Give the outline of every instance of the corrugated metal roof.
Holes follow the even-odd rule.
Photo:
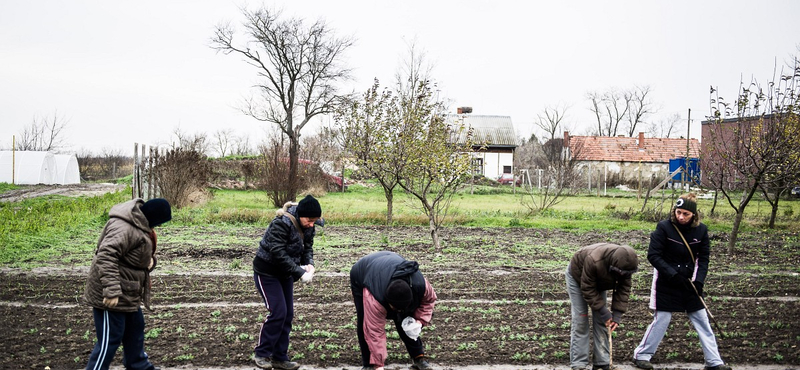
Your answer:
[[[518,142],[510,116],[482,115],[462,114],[464,115],[447,115],[445,120],[449,123],[462,122],[467,127],[472,127],[474,134],[473,141],[477,144],[492,147],[518,147]],[[462,134],[457,141],[463,143],[465,139]]]

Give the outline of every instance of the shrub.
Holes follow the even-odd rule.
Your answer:
[[[175,148],[163,154],[155,154],[153,170],[154,181],[162,197],[168,200],[173,207],[181,208],[187,205],[191,194],[196,191],[204,189],[208,181],[210,169],[206,156],[195,150],[189,150],[181,148]]]

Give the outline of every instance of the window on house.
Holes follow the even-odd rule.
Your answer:
[[[512,173],[512,167],[510,166],[503,166],[503,173]]]
[[[481,158],[473,158],[472,162],[473,170],[473,174],[476,175],[483,175],[483,159]]]

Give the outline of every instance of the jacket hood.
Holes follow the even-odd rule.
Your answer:
[[[415,261],[411,261],[407,260],[397,265],[397,266],[392,276],[393,279],[408,276],[418,271],[419,267],[418,263]]]
[[[632,274],[638,270],[638,257],[635,251],[630,247],[626,245],[622,245],[613,250],[610,255],[608,260],[610,269],[622,274],[626,274],[628,275]]]
[[[117,218],[121,219],[142,230],[149,233],[151,230],[149,223],[143,212],[141,211],[140,207],[145,203],[143,199],[137,198],[126,202],[115,205],[109,210],[109,217]]]

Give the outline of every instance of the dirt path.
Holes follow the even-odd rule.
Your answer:
[[[76,196],[95,196],[124,189],[125,185],[106,183],[80,183],[82,184],[59,185],[36,185],[24,186],[20,189],[12,190],[0,194],[0,202],[13,202],[31,198],[49,195]]]

